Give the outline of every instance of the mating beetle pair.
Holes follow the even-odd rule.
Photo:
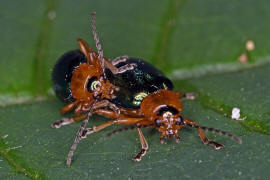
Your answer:
[[[172,137],[176,137],[176,142],[181,141],[178,132],[181,127],[188,126],[197,128],[201,139],[203,143],[212,146],[216,149],[222,149],[223,145],[209,140],[202,130],[207,130],[231,137],[241,144],[241,139],[226,132],[210,128],[200,126],[192,120],[181,117],[182,110],[181,97],[186,97],[179,92],[176,93],[172,91],[173,85],[171,81],[167,78],[158,70],[149,64],[139,59],[124,56],[111,60],[111,61],[103,57],[103,52],[96,32],[95,19],[95,13],[92,13],[92,29],[98,53],[94,52],[82,39],[78,40],[80,50],[71,51],[63,55],[55,66],[52,74],[55,92],[60,99],[68,103],[65,107],[61,109],[61,113],[65,113],[74,109],[75,114],[79,114],[79,116],[72,118],[63,118],[50,126],[54,128],[58,128],[64,125],[83,119],[82,124],[77,134],[68,156],[67,161],[67,165],[71,165],[71,159],[79,141],[84,138],[89,134],[99,131],[111,125],[115,124],[130,125],[112,132],[111,134],[118,132],[122,130],[136,128],[141,142],[142,150],[132,159],[135,161],[140,161],[141,157],[145,155],[148,148],[148,145],[142,133],[141,128],[156,128],[161,134],[160,141],[164,143],[164,138]],[[86,128],[89,117],[94,113],[114,119],[103,124],[90,128]]]

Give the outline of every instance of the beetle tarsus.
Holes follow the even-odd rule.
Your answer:
[[[112,65],[114,65],[114,66],[120,63],[125,62],[126,62],[126,61],[129,57],[125,55],[124,56],[116,57],[116,58],[111,60]]]
[[[177,136],[175,139],[176,143],[179,143],[180,141],[180,136]]]
[[[130,63],[132,64],[127,64],[122,66],[117,69],[117,74],[120,74],[125,72],[129,70],[132,70],[136,67],[138,66],[134,63]]]
[[[212,146],[217,150],[224,148],[224,146],[223,145],[213,141],[210,141],[208,145]]]
[[[59,120],[52,124],[51,123],[51,128],[59,128],[64,125],[67,125],[73,122],[71,117],[70,119],[68,118],[63,118]]]
[[[80,137],[83,139],[87,137],[87,135],[92,134],[94,132],[93,128],[88,128],[84,130],[83,131]]]
[[[146,154],[146,150],[144,149],[143,149],[133,158],[131,159],[135,162],[137,162],[141,161],[141,158]]]
[[[165,142],[163,137],[160,138],[160,143],[163,144],[165,143],[163,142]]]

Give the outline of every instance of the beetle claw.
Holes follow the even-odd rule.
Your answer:
[[[180,141],[180,137],[176,137],[176,143],[179,143]]]
[[[160,143],[163,144],[165,143],[163,142],[165,142],[163,138],[160,138]]]

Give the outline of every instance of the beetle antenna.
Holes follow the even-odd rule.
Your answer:
[[[106,134],[105,137],[106,138],[110,137],[111,136],[119,133],[123,131],[131,130],[137,128],[145,128],[153,126],[155,124],[150,124],[148,125],[139,125],[127,126],[116,129],[111,132]]]
[[[66,164],[69,166],[71,165],[71,161],[74,153],[77,147],[77,146],[81,139],[82,133],[86,127],[87,124],[90,116],[92,115],[93,108],[95,105],[97,101],[98,100],[95,100],[90,109],[86,118],[83,120],[79,130],[78,131],[75,138],[73,145],[72,145],[68,155]]]
[[[233,140],[234,140],[240,144],[242,144],[242,139],[234,135],[222,130],[213,128],[210,128],[202,126],[195,125],[191,124],[186,124],[186,123],[184,124],[193,128],[201,129],[205,131],[208,131],[219,134],[219,135],[223,135],[228,137],[232,139]]]
[[[107,138],[115,134],[117,134],[123,131],[131,130],[136,128],[136,126],[124,126],[126,127],[119,128],[114,130],[109,133],[108,132],[105,136],[105,138]]]
[[[103,75],[106,80],[105,69],[105,65],[103,55],[103,51],[100,43],[99,40],[96,29],[95,18],[96,12],[92,12],[92,16],[91,20],[92,24],[92,30],[95,42],[96,42],[96,47],[98,51],[98,57],[100,61],[103,72]]]

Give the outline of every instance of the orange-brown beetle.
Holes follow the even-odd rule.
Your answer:
[[[70,111],[74,109],[75,114],[79,114],[79,116],[72,118],[64,118],[56,122],[51,125],[52,128],[58,128],[64,125],[72,123],[79,120],[84,119],[82,124],[77,134],[74,142],[69,153],[68,160],[67,164],[70,164],[72,155],[76,148],[80,140],[80,137],[88,122],[89,117],[92,115],[93,110],[104,109],[106,108],[111,110],[118,115],[120,114],[120,109],[113,103],[109,101],[117,97],[114,95],[115,91],[119,91],[119,87],[112,84],[107,78],[105,72],[105,68],[110,70],[110,72],[114,74],[121,73],[125,71],[130,70],[134,68],[133,64],[128,64],[124,66],[117,68],[108,60],[103,57],[103,52],[97,35],[95,23],[95,13],[92,13],[92,25],[93,33],[98,53],[94,52],[82,39],[77,39],[80,47],[80,53],[77,51],[68,52],[67,54],[73,56],[83,56],[87,59],[83,62],[75,62],[77,65],[72,64],[72,67],[66,66],[64,77],[57,77],[62,70],[64,69],[60,69],[66,64],[65,60],[69,60],[64,55],[56,65],[53,71],[53,77],[56,77],[54,80],[54,87],[56,94],[61,93],[67,91],[60,88],[68,86],[69,93],[67,94],[72,95],[73,100],[69,104],[62,108],[60,112],[63,114]],[[71,59],[75,57],[71,57]]]
[[[235,136],[224,131],[206,127],[200,126],[192,120],[186,118],[182,118],[181,114],[182,110],[182,106],[181,101],[179,98],[181,96],[181,92],[176,93],[172,91],[163,89],[152,93],[145,97],[140,106],[140,109],[136,110],[129,110],[133,113],[128,114],[129,109],[126,109],[126,113],[121,113],[119,117],[113,112],[107,113],[107,117],[115,118],[115,120],[109,121],[103,124],[84,130],[81,137],[84,138],[89,134],[99,131],[109,126],[114,124],[131,125],[136,125],[129,127],[121,128],[112,132],[111,134],[127,129],[132,128],[136,128],[141,143],[142,149],[133,159],[135,161],[140,161],[141,157],[145,155],[148,148],[148,144],[144,137],[140,128],[144,127],[151,128],[155,128],[161,133],[160,140],[162,144],[165,138],[172,137],[176,137],[176,142],[180,142],[180,136],[177,134],[181,127],[188,126],[193,127],[198,129],[198,132],[203,143],[211,146],[216,149],[220,149],[224,147],[223,145],[213,141],[209,141],[209,140],[204,133],[203,130],[214,132],[227,136],[235,140],[240,144],[243,143],[241,139]]]

